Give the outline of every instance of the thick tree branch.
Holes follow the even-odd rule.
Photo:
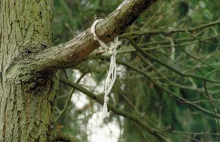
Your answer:
[[[77,64],[81,61],[89,54],[99,46],[98,42],[94,40],[94,38],[90,31],[90,28],[85,31],[79,35],[68,42],[42,51],[35,56],[36,59],[41,59],[37,62],[46,67],[59,68],[63,68],[73,66]],[[117,9],[104,19],[97,24],[96,28],[97,34],[100,39],[104,41],[109,41],[113,39],[115,37],[120,34],[130,25],[134,22],[139,15],[143,13],[143,11],[153,4],[156,0],[125,0]],[[47,63],[44,62],[47,61]]]
[[[127,112],[123,111],[120,110],[113,106],[109,104],[108,105],[108,109],[112,111],[114,113],[118,115],[122,116],[131,120],[136,123],[142,127],[147,131],[153,135],[161,141],[164,142],[169,142],[170,140],[164,134],[153,128],[152,128],[148,125],[136,117]],[[89,91],[85,88],[81,86],[66,79],[61,78],[60,81],[61,82],[76,89],[77,90],[83,93],[92,99],[100,103],[101,104],[105,103],[104,102],[103,98],[98,96],[93,93]]]
[[[34,73],[47,70],[55,69],[60,69],[74,66],[81,62],[84,59],[93,51],[99,46],[98,42],[94,40],[94,38],[89,28],[76,37],[66,43],[61,44],[57,46],[48,48],[41,50],[36,53],[30,53],[20,57],[20,61],[16,59],[12,65],[11,65],[7,71],[7,76],[14,79],[18,76],[27,76],[27,74]],[[157,0],[125,0],[118,8],[105,18],[97,24],[96,29],[96,34],[102,41],[106,42],[111,40],[115,37],[120,34],[130,25],[136,20],[139,15],[140,15]]]

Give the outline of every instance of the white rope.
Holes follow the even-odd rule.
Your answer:
[[[103,52],[107,52],[108,50],[108,46],[103,42],[99,39],[95,32],[95,28],[96,24],[102,19],[97,19],[99,20],[96,20],[93,24],[91,28],[91,33],[93,33],[94,39],[95,40],[96,40],[100,43],[101,47],[101,49],[99,49]]]
[[[94,38],[94,40],[97,40],[101,46],[101,48],[102,52],[106,52],[110,54],[111,54],[110,62],[110,66],[108,72],[104,87],[104,102],[103,106],[102,115],[103,118],[108,117],[109,117],[109,113],[107,109],[107,105],[108,101],[109,100],[108,95],[110,92],[113,86],[116,79],[116,56],[117,52],[116,49],[121,43],[122,42],[118,41],[118,37],[114,38],[114,42],[111,42],[110,47],[107,46],[104,42],[99,39],[95,32],[95,28],[96,24],[102,19],[99,19],[94,22],[91,28],[91,33],[93,34]]]

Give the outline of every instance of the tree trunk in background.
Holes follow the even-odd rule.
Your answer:
[[[35,141],[38,142],[45,142],[52,141],[56,135],[54,127],[54,107],[55,89],[57,81],[55,72],[51,71],[40,73],[30,80],[25,81],[17,79],[13,80],[7,78],[7,69],[15,58],[16,57],[21,54],[25,55],[48,47],[52,45],[51,31],[53,11],[53,5],[52,0],[22,0],[18,1],[14,0],[1,0],[0,3],[0,109],[0,142],[31,142]]]

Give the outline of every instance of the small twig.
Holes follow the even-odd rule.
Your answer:
[[[159,84],[158,83],[158,82],[151,78],[151,76],[141,70],[130,65],[124,62],[122,62],[118,60],[116,60],[117,63],[122,65],[135,71],[143,75],[144,76],[161,89],[166,92],[172,97],[178,101],[184,104],[188,104],[193,107],[211,116],[218,118],[220,118],[220,115],[217,114],[217,115],[210,111],[201,107],[194,103],[189,101],[190,100],[185,99],[169,90]],[[96,56],[96,58],[109,61],[109,58],[104,56]]]
[[[210,101],[212,108],[214,113],[217,114],[216,107],[215,109],[214,103],[212,98],[209,94],[206,86],[206,82],[204,81],[203,81],[205,92],[206,95]],[[220,130],[220,125],[219,120],[220,119],[216,118],[216,121],[218,125],[218,129]]]
[[[220,45],[219,44],[211,43],[213,42],[208,42],[198,38],[192,34],[190,33],[191,32],[186,30],[186,34],[187,33],[192,37],[197,40],[204,43],[216,46],[217,47],[219,47]]]
[[[209,133],[203,132],[199,133],[193,132],[184,132],[173,130],[174,133],[181,134],[194,135],[209,135],[216,136],[220,136],[220,133]]]
[[[141,132],[141,129],[139,125],[134,124],[135,127],[138,132],[145,142],[149,141],[148,140],[145,136],[143,132],[142,130]]]
[[[115,107],[109,104],[108,105],[108,109],[112,111],[113,112],[118,115],[123,116],[128,119],[131,120],[136,123],[142,127],[151,134],[153,135],[161,141],[164,142],[168,142],[170,141],[167,136],[162,133],[154,128],[150,127],[149,125],[145,123],[141,120],[129,113],[118,109]],[[61,78],[60,77],[60,82],[61,82],[74,88],[79,91],[83,93],[92,99],[102,104],[104,103],[104,101],[102,97],[99,97],[95,94],[91,92],[85,88],[80,85],[79,85],[75,83],[71,82],[68,80]]]
[[[198,76],[185,73],[182,72],[166,63],[153,56],[146,52],[141,49],[140,48],[135,42],[133,39],[128,38],[130,42],[136,50],[140,52],[142,55],[151,59],[162,65],[166,67],[172,71],[182,76],[195,78],[196,79],[202,80],[207,82],[216,83],[220,84],[220,81],[215,80],[211,80],[203,77]]]
[[[220,71],[220,69],[216,69],[214,70],[213,70],[207,73],[205,76],[206,77],[212,74],[213,73]]]
[[[76,89],[72,89],[70,94],[69,95],[69,96],[66,102],[64,107],[57,117],[56,117],[55,121],[57,121],[66,111],[71,100],[73,94],[75,90]],[[78,84],[82,78],[87,74],[85,72],[84,75],[83,73],[77,81]]]
[[[214,67],[203,61],[193,56],[183,49],[174,37],[173,39],[174,41],[177,45],[185,54],[194,59],[208,66],[213,69],[216,69]]]
[[[156,78],[154,76],[154,79],[158,79],[156,80],[160,79],[164,79],[168,82],[170,83],[167,85],[171,85],[181,88],[191,90],[202,92],[205,92],[203,88],[195,88],[188,86],[187,86],[180,84],[174,82],[167,78],[170,77],[174,77],[174,75],[168,76],[164,76],[164,74],[163,74],[157,69],[153,66],[152,67],[152,68],[155,72],[161,76],[159,79],[158,77]],[[146,58],[143,57],[141,53],[140,55],[139,51],[137,54],[144,63],[148,65],[146,66],[152,66],[147,62]],[[216,92],[211,92],[214,93]],[[152,77],[152,74],[151,75]]]
[[[117,89],[119,93],[128,104],[133,110],[137,111],[135,107],[129,99],[128,99],[123,90],[122,91],[118,85],[116,85],[116,89]],[[138,113],[139,113],[139,112],[138,111]]]
[[[149,31],[139,31],[127,33],[120,35],[120,37],[128,37],[135,36],[150,35],[158,35],[156,34],[170,35],[175,33],[186,32],[186,31],[189,32],[193,32],[198,31],[202,29],[210,27],[215,25],[220,24],[220,21],[216,21],[208,24],[205,24],[195,27],[187,29],[182,29],[166,30],[168,31],[163,30]]]
[[[63,69],[64,74],[67,80],[68,78],[69,80],[67,73],[65,69]]]
[[[157,45],[159,44],[163,45],[171,43],[167,40],[162,40],[160,41],[156,41],[144,43],[139,46],[141,47],[153,45]],[[179,38],[175,40],[179,41],[178,42],[182,44],[187,43],[192,43],[197,42],[199,41],[194,38]],[[220,36],[219,35],[215,35],[213,36],[202,38],[200,39],[204,41],[205,40],[216,39]]]

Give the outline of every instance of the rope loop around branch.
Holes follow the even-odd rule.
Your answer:
[[[109,53],[111,55],[110,64],[110,65],[107,76],[105,83],[104,90],[104,101],[102,113],[103,120],[105,117],[109,117],[109,113],[107,109],[107,104],[109,99],[108,95],[110,92],[113,86],[116,79],[116,70],[117,70],[116,66],[116,62],[117,48],[121,43],[121,41],[118,41],[118,37],[115,37],[113,42],[110,43],[110,47],[107,46],[104,42],[100,40],[96,34],[95,30],[96,24],[102,19],[99,19],[95,21],[91,27],[91,33],[93,34],[94,38],[94,40],[97,40],[99,42],[101,50],[101,52]]]

